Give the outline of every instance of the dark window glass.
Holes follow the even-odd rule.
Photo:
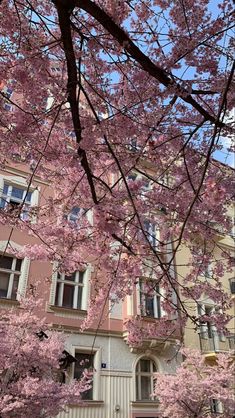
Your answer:
[[[17,296],[18,287],[19,281],[19,276],[14,276],[13,286],[12,288],[11,299],[12,299],[16,300]]]
[[[21,200],[23,199],[23,196],[24,190],[16,187],[14,185],[12,188],[11,196]]]
[[[16,268],[15,269],[16,271],[20,271],[21,269],[22,260],[21,259],[17,259],[16,264]]]
[[[12,257],[5,256],[1,256],[0,254],[0,268],[8,269],[10,270],[12,269],[12,265],[13,259]]]
[[[232,294],[235,294],[235,279],[231,279],[230,282],[230,290]]]
[[[79,271],[79,283],[83,284],[81,283],[83,283],[84,275],[84,271]]]
[[[82,353],[76,353],[75,355],[76,361],[74,369],[74,378],[79,380],[80,379],[82,375],[84,370],[89,368],[93,369],[94,354]],[[93,389],[92,387],[87,391],[82,393],[82,399],[85,400],[89,400],[93,399]]]
[[[7,297],[8,289],[9,279],[10,275],[6,273],[0,272],[0,298],[5,298]]]
[[[68,281],[73,281],[74,282],[75,281],[76,273],[75,271],[74,273],[73,273],[69,275],[65,275],[65,280]]]
[[[75,289],[74,286],[69,286],[71,285],[64,284],[64,285],[63,299],[62,306],[66,307],[73,308],[73,304],[74,292]]]
[[[140,368],[141,372],[150,372],[150,361],[147,359],[141,359],[140,362]]]
[[[144,400],[149,400],[151,392],[151,377],[149,376],[141,376],[141,399]]]
[[[8,191],[9,186],[8,185],[4,183],[3,191],[3,195],[4,193],[5,195],[9,192]]]
[[[154,314],[154,298],[152,297],[146,296],[145,300],[145,304],[146,316],[153,317],[153,319],[155,315]]]

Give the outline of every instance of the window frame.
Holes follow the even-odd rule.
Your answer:
[[[94,355],[93,360],[93,365],[94,369],[92,387],[93,388],[92,395],[92,399],[90,400],[83,400],[84,404],[89,403],[100,400],[101,391],[101,387],[100,380],[102,355],[100,347],[94,346],[96,347],[93,347],[92,351]],[[91,345],[89,346],[81,346],[75,345],[69,348],[69,349],[73,356],[76,357],[76,353],[89,354],[91,353]],[[72,363],[68,377],[68,381],[69,380],[74,378],[74,373],[75,363]]]
[[[21,273],[23,259],[20,259],[16,257],[9,255],[4,255],[3,257],[11,258],[11,268],[6,268],[0,267],[0,273],[3,273],[8,275],[7,295],[4,297],[5,296],[0,296],[1,299],[17,300],[17,296],[19,285],[19,284]],[[16,276],[18,278],[18,282],[16,292],[14,290],[14,284]],[[18,260],[20,260],[21,261],[20,270],[16,270],[16,265]],[[15,294],[15,297],[11,297]]]
[[[160,235],[160,231],[156,224],[148,219],[146,219],[143,224],[145,235],[146,233],[146,238],[153,248],[156,250],[159,248]]]
[[[74,312],[85,311],[87,310],[88,301],[89,297],[89,279],[91,270],[91,266],[89,264],[86,269],[82,270],[80,270],[84,272],[83,279],[83,289],[81,299],[81,308],[79,308],[67,307],[62,305],[56,304],[56,297],[58,278],[58,274],[65,276],[65,273],[60,273],[58,270],[58,266],[56,263],[54,266],[52,277],[52,282],[50,296],[50,300],[49,302],[51,306],[52,307],[60,309],[64,309],[73,310]],[[69,285],[73,286],[78,286],[81,287],[79,283],[74,281],[74,285],[72,281],[64,281],[59,279],[59,283],[69,284]],[[79,293],[78,292],[78,288],[73,297],[73,307],[75,303],[75,294]],[[78,270],[77,270],[73,273],[77,273],[80,271]],[[60,303],[62,299],[62,296],[60,296]]]
[[[0,209],[7,211],[7,207],[6,203],[10,203],[11,197],[10,190],[11,192],[13,187],[23,190],[23,195],[22,199],[14,198],[13,196],[12,200],[13,200],[20,205],[23,201],[25,197],[28,188],[28,184],[26,182],[25,178],[16,176],[12,176],[0,175],[0,202],[1,204],[1,199],[5,200],[5,206],[0,208]],[[28,208],[32,208],[38,204],[39,196],[39,187],[36,187],[32,184],[28,191],[31,195],[30,202],[26,200],[25,201],[21,211],[21,215],[20,217],[23,221],[30,220],[33,224],[36,220],[36,216],[29,217]],[[2,192],[4,192],[4,185],[8,185],[8,190],[6,194]]]
[[[226,337],[223,333],[218,331],[216,327],[213,323],[206,321],[201,323],[199,327],[199,336],[204,340],[211,340],[213,343],[215,351],[219,351],[219,342],[224,342],[226,341]],[[216,306],[212,304],[206,303],[202,303],[198,302],[197,309],[198,315],[204,315],[209,316],[215,312],[216,308]]]
[[[151,357],[144,355],[137,360],[137,361],[135,365],[135,400],[138,402],[151,402],[157,401],[153,398],[155,397],[150,397],[154,390],[154,375],[157,371],[158,369],[156,361]],[[142,390],[141,377],[148,377],[150,380],[150,390],[149,397],[147,398],[142,397]],[[150,371],[148,372],[141,371],[141,360],[147,360],[151,363],[149,363],[150,368],[149,366]]]
[[[152,319],[158,319],[162,318],[163,314],[163,310],[161,304],[162,299],[159,287],[159,285],[156,281],[156,285],[158,288],[158,290],[154,290],[154,294],[153,296],[149,296],[140,288],[147,282],[155,282],[155,280],[150,278],[142,277],[139,279],[138,288],[138,294],[139,308],[141,316]],[[153,299],[153,315],[148,315],[147,312],[146,305],[147,299]],[[142,298],[145,299],[143,304]]]
[[[230,278],[229,281],[229,283],[231,295],[235,295],[235,278]]]
[[[73,368],[73,379],[75,379],[79,380],[81,377],[84,370],[90,367],[94,370],[95,353],[93,351],[92,353],[87,351],[81,350],[75,350],[75,356],[74,356],[77,361],[74,363]],[[76,377],[75,374],[76,369],[76,365],[78,361],[77,359],[77,355],[84,355],[84,357],[89,356],[91,359],[91,363],[89,367],[88,366],[87,368],[85,363],[82,371],[81,369],[81,373],[80,376]],[[94,400],[94,385],[92,381],[92,386],[88,391],[84,392],[81,393],[81,397],[82,401],[90,401]],[[84,397],[84,393],[85,395],[87,392],[88,397]]]
[[[56,296],[55,297],[55,306],[71,309],[84,310],[82,309],[83,305],[83,301],[84,297],[83,298],[85,283],[84,284],[85,274],[85,270],[77,270],[71,274],[75,274],[75,278],[74,281],[65,279],[69,276],[64,273],[61,273],[57,272],[56,287],[56,294],[57,296],[57,285],[58,287],[58,297],[59,303],[56,303]],[[66,285],[70,286],[74,289],[72,306],[67,306],[63,305],[64,289]],[[82,289],[80,298],[79,297],[79,289]],[[80,278],[82,272],[82,281],[80,281]],[[59,274],[61,276],[58,278]]]
[[[26,257],[22,258],[21,267],[19,277],[18,285],[16,295],[16,299],[14,299],[6,297],[1,297],[0,300],[0,305],[7,303],[14,303],[20,300],[21,297],[25,296],[26,291],[29,272],[30,263],[30,259]],[[9,247],[12,251],[16,252],[20,251],[22,248],[22,246],[12,241],[8,242],[9,241],[0,241],[0,257],[2,253],[3,254],[8,257],[14,258],[17,259],[16,255],[14,254],[9,252]]]

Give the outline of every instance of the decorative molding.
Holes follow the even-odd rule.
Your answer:
[[[3,253],[9,254],[8,248],[14,251],[21,251],[22,249],[22,245],[20,245],[12,241],[8,241],[4,240],[6,241],[0,241],[0,252],[5,252]],[[11,255],[13,254],[11,253],[10,253]]]
[[[10,308],[15,307],[20,305],[20,302],[17,300],[9,299],[5,298],[1,298],[0,301],[0,307],[12,309]]]
[[[64,318],[69,318],[74,319],[72,318],[79,319],[84,319],[87,313],[87,311],[83,310],[68,308],[52,305],[48,305],[47,312],[54,312],[55,316],[66,317]]]
[[[85,401],[86,400],[82,401],[80,402],[82,403],[69,405],[70,408],[74,408],[87,407],[93,407],[102,406],[104,405],[104,401],[100,400],[93,400]]]

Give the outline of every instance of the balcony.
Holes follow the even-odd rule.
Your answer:
[[[203,332],[199,332],[200,348],[202,353],[207,355],[211,354],[212,355],[217,353],[230,351],[235,349],[235,335],[226,336],[226,337],[222,334],[221,334],[216,331],[210,331],[208,334],[208,331]]]

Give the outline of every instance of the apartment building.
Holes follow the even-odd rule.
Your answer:
[[[44,211],[49,210],[45,205],[53,194],[50,182],[36,175],[28,187],[28,180],[33,170],[16,155],[14,164],[6,165],[0,172],[0,209],[5,220],[0,228],[0,308],[19,307],[19,294],[23,296],[36,285],[45,307],[39,314],[46,317],[47,321],[66,335],[67,367],[65,382],[72,378],[80,378],[82,371],[81,362],[85,361],[87,365],[93,365],[95,370],[92,389],[84,393],[83,403],[79,405],[72,405],[68,413],[61,413],[59,418],[159,418],[159,402],[152,397],[154,381],[153,376],[155,372],[174,373],[181,360],[180,355],[176,355],[176,344],[178,340],[183,341],[186,346],[200,349],[208,361],[213,361],[216,357],[216,353],[234,348],[234,337],[221,334],[209,323],[203,323],[198,330],[188,321],[186,327],[166,338],[146,338],[137,347],[128,342],[128,333],[125,323],[126,319],[142,316],[146,326],[157,321],[164,315],[161,292],[157,287],[150,296],[145,290],[143,277],[137,282],[133,293],[117,303],[107,302],[105,307],[99,311],[92,325],[82,333],[80,327],[85,318],[96,275],[96,266],[90,256],[84,268],[68,275],[59,269],[55,262],[32,260],[27,257],[15,257],[14,250],[20,252],[25,245],[40,245],[40,236],[31,233],[37,223],[37,208],[45,206]],[[206,295],[202,300],[194,301],[185,300],[185,304],[190,305],[191,312],[196,316],[204,312],[209,315],[217,307]],[[188,267],[184,261],[189,259],[190,255],[186,246],[177,254],[173,274],[184,277]],[[214,249],[218,258],[224,249],[230,252],[234,249],[232,236],[224,236],[218,233],[215,240],[218,244]],[[75,228],[79,220],[80,208],[75,205],[64,220]],[[156,244],[158,231],[151,222],[147,222],[145,227],[152,245]],[[224,275],[223,287],[230,293],[235,294],[233,275]],[[19,217],[27,227],[22,230],[11,225],[11,214]],[[202,280],[213,280],[213,264],[210,271],[205,271],[202,275]],[[130,173],[129,178],[134,181],[137,177],[137,173]],[[91,211],[86,214],[88,221],[93,222]],[[11,96],[12,90],[7,88],[6,97]],[[6,100],[5,110],[10,112],[9,104]]]

